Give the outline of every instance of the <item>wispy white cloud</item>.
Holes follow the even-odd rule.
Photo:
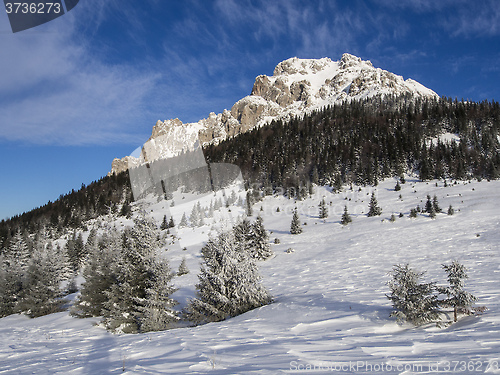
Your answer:
[[[460,37],[491,37],[500,35],[500,3],[496,0],[488,0],[486,1],[476,1],[468,2],[458,9],[456,13],[448,16],[444,26],[453,36]]]
[[[104,2],[95,2],[92,7],[85,3],[64,17],[38,28],[17,34],[1,33],[0,38],[0,50],[2,54],[0,61],[0,140],[19,141],[40,144],[60,144],[71,145],[137,142],[138,135],[137,124],[141,119],[141,113],[145,111],[145,103],[150,97],[160,75],[156,73],[125,65],[107,64],[91,51],[91,41],[82,38],[77,33],[84,21],[87,27],[97,28],[106,16]],[[78,10],[78,17],[74,17]]]

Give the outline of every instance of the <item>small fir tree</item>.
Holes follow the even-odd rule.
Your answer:
[[[200,226],[201,217],[201,213],[200,212],[197,204],[194,204],[191,212],[190,219],[191,227],[196,227]]]
[[[195,324],[200,324],[223,320],[243,313],[271,302],[272,298],[268,292],[262,285],[255,263],[246,251],[240,251],[232,232],[218,234],[216,239],[211,239],[202,249],[203,262],[201,272],[198,276],[199,282],[196,287],[197,291],[197,297],[190,301],[184,312],[185,318]]]
[[[188,226],[187,217],[186,219],[186,215],[184,212],[183,215],[179,224],[179,228],[186,227]]]
[[[291,225],[290,233],[293,234],[298,234],[302,233],[302,229],[299,217],[297,210],[297,208],[295,208],[293,214]]]
[[[432,204],[433,208],[436,213],[441,213],[442,211],[442,210],[439,205],[437,196],[435,195],[434,195]]]
[[[386,297],[392,301],[394,310],[390,316],[395,317],[400,324],[406,321],[418,326],[429,322],[436,321],[439,317],[439,302],[435,293],[436,290],[435,283],[420,283],[420,280],[425,273],[423,272],[416,272],[407,265],[395,265],[391,274],[392,279],[388,284],[392,293]]]
[[[401,186],[398,180],[397,182],[394,189],[395,191],[399,191],[401,190]]]
[[[173,216],[171,216],[168,223],[168,228],[174,228],[175,226],[174,219],[173,221]]]
[[[189,273],[189,270],[187,266],[186,258],[184,256],[179,266],[178,273],[177,271],[177,276],[181,276]]]
[[[343,214],[341,219],[341,223],[342,225],[346,225],[352,222],[352,219],[348,212],[347,205],[345,205]]]
[[[378,205],[378,203],[374,192],[372,192],[372,193],[369,205],[369,210],[367,216],[370,217],[376,216],[380,216],[382,212],[382,210]]]
[[[412,218],[416,218],[418,213],[417,214],[417,209],[413,208],[410,211],[409,217]]]
[[[440,292],[449,296],[446,300],[440,302],[441,306],[452,307],[454,310],[454,322],[457,322],[459,312],[460,313],[468,315],[473,314],[473,304],[478,300],[475,296],[468,292],[463,290],[465,285],[465,281],[468,277],[467,271],[466,267],[455,260],[450,265],[443,264],[443,268],[447,274],[447,279],[450,286],[439,288]]]
[[[454,210],[451,204],[448,209],[447,214],[451,216],[452,215],[454,215]]]
[[[433,208],[433,203],[432,205],[431,196],[429,195],[427,195],[427,199],[425,207],[425,212],[430,214]]]
[[[320,201],[319,208],[319,218],[322,219],[326,219],[328,216],[328,209],[324,198]]]
[[[258,216],[256,220],[252,225],[253,238],[251,244],[251,255],[254,259],[261,260],[265,260],[273,256],[273,252],[271,249],[269,242],[269,236],[263,224],[263,220],[261,216]]]
[[[160,226],[161,231],[162,230],[165,230],[169,228],[169,225],[167,219],[167,217],[168,216],[164,215],[163,220]]]
[[[436,217],[436,212],[434,208],[434,206],[432,206],[430,210],[429,216],[432,220],[433,219]]]

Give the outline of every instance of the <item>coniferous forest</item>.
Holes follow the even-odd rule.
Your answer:
[[[412,100],[408,97],[390,98],[385,96],[331,106],[301,118],[293,118],[287,123],[280,120],[206,149],[207,158],[212,162],[236,163],[243,171],[245,178],[268,187],[298,188],[310,182],[338,187],[345,183],[353,182],[364,185],[376,185],[378,180],[408,172],[418,173],[422,180],[435,179],[461,179],[478,178],[495,179],[499,177],[500,156],[499,152],[500,107],[498,102],[466,102],[443,98],[436,100]],[[441,142],[437,136],[444,133],[453,133],[460,137],[460,142]]]

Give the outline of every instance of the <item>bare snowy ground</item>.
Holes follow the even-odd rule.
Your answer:
[[[384,181],[375,189],[383,213],[381,217],[369,218],[365,216],[371,190],[364,188],[333,195],[320,187],[315,198],[297,203],[304,229],[303,234],[292,236],[289,232],[293,202],[284,198],[268,198],[254,206],[254,211],[263,215],[266,228],[271,231],[270,240],[280,238],[280,244],[272,246],[277,256],[259,264],[264,282],[276,299],[274,303],[226,321],[193,328],[180,328],[164,332],[132,335],[113,335],[92,324],[99,320],[70,318],[65,312],[34,319],[16,315],[0,319],[0,374],[205,374],[236,374],[321,373],[420,374],[436,372],[470,374],[489,372],[500,373],[500,230],[500,181],[463,183],[444,188],[442,182],[422,183],[409,179],[400,192],[394,192],[395,180]],[[394,264],[409,262],[412,267],[427,271],[426,279],[446,284],[446,276],[440,266],[455,259],[469,267],[469,280],[465,288],[480,298],[478,304],[489,308],[482,316],[465,317],[448,328],[400,326],[388,317],[392,307],[386,297],[388,276]],[[174,296],[184,305],[186,298],[193,295],[202,241],[207,238],[210,225],[194,230],[189,228],[181,229],[178,234],[189,244],[186,251],[181,250],[182,245],[166,251],[174,269],[186,256],[191,273],[175,280],[180,289]],[[417,205],[424,207],[427,194],[436,194],[445,213],[450,203],[455,209],[455,215],[440,214],[433,220],[423,214],[415,219],[408,218],[409,211]],[[319,220],[317,204],[323,195],[330,204],[330,218]],[[354,221],[346,227],[340,225],[340,216],[346,203]],[[163,216],[161,203],[153,205],[153,215],[160,221]],[[233,207],[230,214],[237,216],[242,208]],[[388,220],[393,212],[397,218],[394,223]],[[287,254],[289,247],[296,251]]]

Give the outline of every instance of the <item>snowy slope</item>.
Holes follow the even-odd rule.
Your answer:
[[[178,119],[158,121],[153,128],[152,135],[145,144],[140,157],[129,156],[113,160],[111,173],[117,173],[145,162],[175,156],[188,149],[192,150],[195,145],[217,144],[221,141],[270,122],[275,119],[284,119],[294,116],[300,116],[323,107],[346,101],[365,99],[370,97],[392,95],[398,96],[408,94],[416,98],[438,98],[436,93],[411,79],[405,80],[400,76],[373,66],[371,62],[346,53],[339,61],[333,61],[329,58],[313,59],[290,58],[277,65],[272,76],[261,75],[256,78],[251,94],[237,101],[231,109],[218,114],[212,113],[208,117],[197,122],[184,124]]]
[[[298,370],[308,373],[360,373],[429,374],[438,369],[444,373],[500,373],[500,280],[499,223],[500,181],[461,183],[444,187],[442,182],[421,183],[408,178],[400,192],[394,191],[395,179],[384,181],[375,190],[383,212],[381,217],[367,218],[366,213],[371,189],[364,187],[333,194],[324,188],[318,188],[315,197],[297,203],[302,222],[306,222],[303,234],[292,236],[289,231],[293,202],[283,197],[269,197],[255,205],[253,212],[262,214],[267,229],[271,231],[270,239],[279,238],[281,243],[272,247],[277,256],[259,264],[264,283],[276,298],[274,303],[226,321],[192,328],[181,328],[165,332],[131,335],[113,335],[94,325],[95,319],[76,320],[64,312],[34,319],[16,315],[0,319],[0,374],[252,374],[294,373]],[[400,326],[388,317],[392,307],[386,297],[388,274],[394,264],[408,262],[417,269],[428,271],[426,279],[446,283],[441,263],[449,263],[456,258],[470,269],[466,289],[479,297],[479,304],[489,309],[483,316],[465,318],[447,328]],[[179,290],[174,296],[184,305],[186,298],[193,295],[200,249],[213,224],[220,223],[223,215],[242,213],[241,207],[230,207],[199,229],[182,228],[176,233],[188,243],[186,251],[175,245],[166,252],[174,270],[185,256],[192,273],[175,279]],[[424,206],[427,194],[436,194],[444,211],[451,204],[455,209],[455,215],[440,214],[433,220],[423,214],[415,219],[408,218],[409,211],[417,205]],[[171,209],[163,202],[147,200],[138,203],[159,221]],[[324,196],[330,208],[330,217],[324,221],[317,218],[319,201]],[[346,203],[354,221],[346,227],[339,224],[341,213]],[[191,202],[171,208],[189,213]],[[391,223],[388,217],[401,212],[405,215]],[[201,205],[205,205],[215,197],[205,196]]]

